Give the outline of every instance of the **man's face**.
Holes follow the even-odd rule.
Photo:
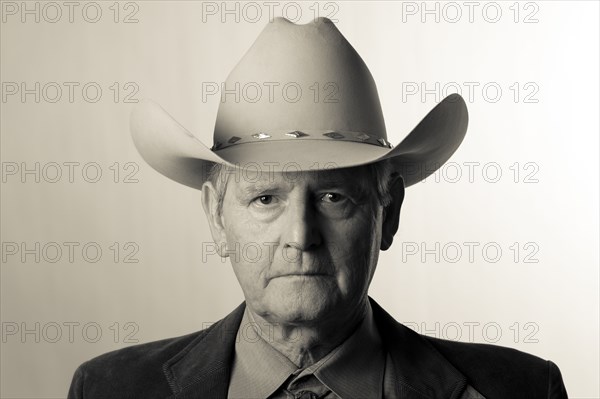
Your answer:
[[[291,323],[310,323],[332,317],[341,312],[354,310],[364,300],[376,266],[380,247],[382,226],[382,207],[378,204],[374,181],[370,180],[366,168],[357,168],[315,172],[281,173],[265,173],[250,182],[234,172],[229,176],[221,213],[211,221],[211,228],[216,242],[228,249],[222,255],[228,254],[250,309],[270,322]]]

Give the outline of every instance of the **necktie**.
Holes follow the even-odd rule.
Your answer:
[[[299,378],[294,379],[290,382],[285,390],[287,395],[291,399],[322,399],[327,397],[331,392],[321,381],[312,374],[308,374]]]
[[[303,391],[299,392],[292,397],[295,399],[321,399],[325,397],[330,391],[326,392],[324,395],[320,396],[316,393],[311,391]]]

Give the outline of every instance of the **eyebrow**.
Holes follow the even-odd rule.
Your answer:
[[[323,173],[319,173],[313,183],[311,189],[315,191],[332,190],[338,189],[344,191],[358,199],[363,199],[372,193],[371,186],[365,183],[365,175],[353,173],[349,171],[345,171],[341,173],[330,171]],[[258,196],[260,194],[282,192],[289,190],[293,185],[293,181],[278,181],[260,180],[252,183],[247,181],[243,186],[238,186],[238,192],[245,198]]]
[[[357,185],[348,182],[352,180],[352,176],[348,174],[348,175],[341,176],[338,174],[334,176],[327,175],[319,176],[316,181],[318,185],[334,186],[337,187],[355,186]]]
[[[261,193],[278,191],[283,189],[287,185],[273,182],[256,182],[257,183],[247,185],[246,187],[241,187],[241,192],[244,197],[252,197],[256,196]]]
[[[327,172],[317,178],[318,185],[322,185],[337,188],[347,189],[353,192],[357,192],[365,194],[369,192],[371,187],[366,182],[366,177],[360,173],[354,173],[348,170],[344,170],[343,172],[335,173]]]

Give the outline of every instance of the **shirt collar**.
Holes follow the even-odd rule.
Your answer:
[[[268,343],[269,337],[262,338],[257,331],[261,330],[250,314],[247,306],[238,330],[238,335],[235,345],[235,352],[229,387],[228,398],[241,399],[263,399],[268,397],[279,388],[290,375],[297,370],[297,366]]]
[[[367,313],[358,329],[344,342],[330,353],[322,364],[316,363],[316,369],[313,374],[341,398],[357,397],[382,398],[382,385],[385,363],[385,355],[379,335],[374,321],[370,304],[367,304]]]
[[[325,385],[341,398],[356,397],[382,397],[382,385],[385,362],[385,356],[380,337],[373,319],[372,309],[368,302],[366,316],[352,335],[323,358],[299,373],[297,378],[312,373]],[[230,381],[228,398],[266,398],[275,392],[298,369],[295,364],[268,343],[268,337],[261,338],[254,329],[258,327],[246,308],[238,332],[238,339],[235,345],[235,355]]]

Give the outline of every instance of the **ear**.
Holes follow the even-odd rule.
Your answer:
[[[401,176],[397,175],[392,181],[389,188],[392,199],[391,203],[383,209],[383,213],[382,236],[380,250],[387,250],[392,244],[394,235],[398,231],[400,211],[405,192],[404,182]]]
[[[201,193],[202,197],[202,205],[207,218],[213,240],[217,247],[217,253],[223,258],[228,257],[227,244],[225,231],[222,214],[218,209],[218,197],[217,192],[213,185],[210,181],[207,181],[203,184]]]

